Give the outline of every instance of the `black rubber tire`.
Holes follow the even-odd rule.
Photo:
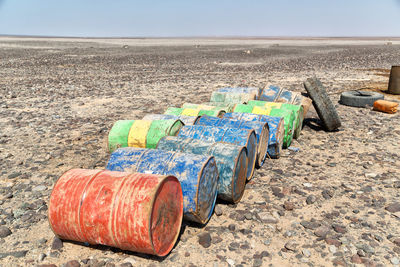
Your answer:
[[[347,92],[343,92],[340,97],[340,103],[344,105],[355,107],[361,107],[372,106],[375,101],[380,99],[384,99],[384,96],[381,94],[376,92],[364,91],[349,91]]]
[[[320,80],[316,78],[308,78],[304,83],[304,87],[313,101],[314,108],[315,108],[323,124],[324,128],[328,131],[333,131],[337,129],[341,126],[341,122],[336,110]]]

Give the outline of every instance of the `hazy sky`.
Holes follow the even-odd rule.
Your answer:
[[[103,36],[107,37],[120,36],[132,37],[153,36],[308,36],[400,36],[400,0],[273,0],[199,0],[195,1],[185,0],[144,0],[140,1],[114,0],[0,0],[0,34],[67,36]]]

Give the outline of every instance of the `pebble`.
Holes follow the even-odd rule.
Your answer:
[[[376,178],[378,175],[379,174],[373,173],[365,173],[365,177],[368,178]]]
[[[283,207],[284,205],[285,210],[286,210],[290,211],[294,209],[295,206],[294,203],[287,201],[285,201]]]
[[[317,200],[315,196],[313,195],[309,195],[306,199],[306,203],[309,205],[315,203],[316,199]]]
[[[294,251],[296,251],[298,246],[299,245],[294,242],[294,241],[290,240],[292,241],[287,242],[284,247],[289,250]]]
[[[361,264],[362,262],[362,260],[358,254],[356,254],[351,257],[351,262],[355,263],[356,264]]]
[[[43,185],[38,185],[40,186],[37,186],[33,188],[32,187],[32,191],[39,192],[39,191],[43,191],[47,189],[47,187]]]
[[[38,261],[40,262],[44,260],[45,259],[47,255],[44,253],[40,253],[38,257]]]
[[[71,260],[67,262],[64,266],[65,267],[79,267],[82,265],[76,260]]]
[[[199,244],[205,248],[207,248],[211,246],[211,235],[207,232],[205,233],[201,233],[203,234],[198,235],[198,240]]]
[[[337,249],[335,245],[330,245],[329,248],[330,252],[334,254],[335,253],[337,252]]]
[[[63,248],[63,244],[62,240],[57,237],[54,237],[54,238],[51,245],[51,249],[54,250],[61,250]]]
[[[219,216],[223,215],[223,211],[221,207],[218,205],[217,205],[214,210],[215,214],[218,216]]]
[[[345,227],[341,225],[335,224],[333,224],[332,227],[333,228],[335,232],[343,234],[345,234],[347,231]]]
[[[22,173],[20,172],[15,172],[11,173],[9,176],[8,174],[8,179],[13,179],[17,177],[22,175]]]
[[[263,261],[260,257],[259,259],[254,259],[253,263],[253,267],[258,267],[263,266]]]
[[[392,257],[391,260],[390,260],[393,265],[399,265],[400,263],[400,262],[399,258],[395,257]]]
[[[393,203],[389,205],[385,208],[386,210],[393,213],[398,212],[400,211],[400,202],[396,202],[394,203]]]
[[[314,232],[314,234],[318,237],[324,237],[328,234],[329,230],[329,228],[324,226],[320,226],[322,227],[318,227]]]
[[[234,266],[235,265],[235,261],[232,259],[229,258],[226,260],[227,262],[230,266]]]
[[[1,227],[0,225],[0,238],[4,238],[12,234],[11,230],[7,227],[2,225]]]
[[[327,200],[332,198],[333,196],[333,191],[325,190],[322,191],[322,195],[326,200],[327,198]]]
[[[258,215],[263,222],[265,223],[269,223],[274,224],[278,223],[278,219],[277,219],[274,217],[268,212],[262,212],[258,213]]]
[[[305,257],[309,258],[311,255],[311,254],[310,250],[306,249],[302,249],[302,253]]]
[[[312,186],[312,184],[310,183],[303,183],[303,186],[307,188],[311,188]]]

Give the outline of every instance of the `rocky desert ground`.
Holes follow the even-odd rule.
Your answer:
[[[387,87],[388,71],[392,65],[400,64],[400,39],[146,39],[111,39],[23,38],[1,37],[0,45],[0,266],[194,266],[383,266],[400,265],[400,113],[392,115],[376,112],[369,108],[354,108],[338,104],[340,92],[358,89],[381,91]],[[338,132],[325,132],[319,127],[317,114],[313,108],[308,113],[301,136],[291,144],[300,151],[284,150],[281,159],[267,161],[248,184],[242,201],[236,205],[218,202],[211,220],[204,226],[184,223],[181,235],[173,251],[164,259],[102,246],[91,246],[55,238],[48,224],[47,207],[53,185],[59,176],[71,168],[104,168],[109,156],[106,149],[108,132],[115,121],[121,119],[139,119],[147,113],[162,113],[168,106],[179,106],[185,102],[207,102],[213,90],[226,86],[245,86],[264,87],[272,84],[305,93],[302,83],[310,76],[321,78],[343,122]],[[386,99],[400,101],[399,97],[385,94]]]

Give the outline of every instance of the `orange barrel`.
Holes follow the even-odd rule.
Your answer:
[[[112,153],[107,165],[106,169],[113,171],[120,171],[150,173],[164,175],[174,175],[180,181],[183,194],[183,205],[184,219],[204,224],[210,219],[216,202],[219,176],[216,162],[214,156],[204,155],[197,155],[189,153],[182,153],[152,149],[146,149],[127,147],[118,149]]]
[[[62,239],[112,246],[125,250],[162,256],[168,254],[174,246],[180,232],[183,213],[183,197],[180,182],[173,176],[165,176],[149,174],[118,172],[97,170],[73,169],[63,174],[56,183],[50,197],[48,214],[50,226],[54,233]]]
[[[171,120],[171,119],[183,121],[184,125],[194,125],[197,120],[200,116],[190,116],[178,115],[160,114],[148,114],[143,117],[143,120]]]

